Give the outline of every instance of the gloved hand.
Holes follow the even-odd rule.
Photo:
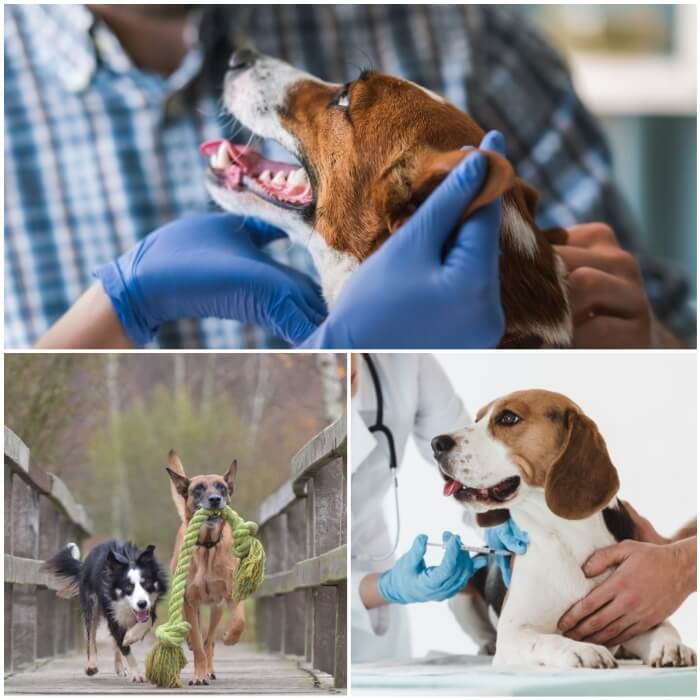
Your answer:
[[[244,557],[249,553],[251,545],[251,538],[255,536],[258,531],[258,526],[256,522],[248,521],[239,525],[233,532],[234,541],[233,550],[236,557],[240,559]]]
[[[517,554],[525,554],[529,543],[529,537],[527,532],[521,530],[511,516],[505,523],[485,530],[485,537],[487,545],[494,549],[506,549]],[[511,581],[512,573],[511,565],[512,557],[504,555],[495,555],[496,560],[500,569],[506,587],[509,587]]]
[[[461,550],[461,541],[459,536],[448,532],[443,532],[443,542],[446,546],[442,562],[437,566],[427,567],[424,560],[427,547],[427,535],[421,534],[416,538],[410,550],[399,559],[394,566],[380,577],[378,583],[378,590],[381,596],[389,602],[402,604],[431,601],[440,601],[450,598],[463,589],[473,574],[487,563],[486,556],[480,555],[472,559],[468,552]]]
[[[476,153],[462,160],[408,221],[359,267],[342,292],[325,322],[304,342],[304,347],[327,348],[458,348],[495,347],[503,335],[505,324],[500,297],[499,267],[501,204],[500,199],[480,209],[459,228],[455,241],[443,259],[444,247],[469,203],[478,193],[486,177],[488,165],[484,155]],[[481,148],[503,152],[504,138],[497,132],[490,132],[481,143]]]
[[[305,275],[275,261],[260,249],[285,233],[260,221],[228,214],[208,214],[182,218],[158,229],[116,260],[98,269],[94,275],[100,280],[129,338],[138,345],[148,343],[164,321],[188,318],[218,317],[266,326],[285,340],[296,344],[305,339],[323,319],[326,310],[317,285]]]

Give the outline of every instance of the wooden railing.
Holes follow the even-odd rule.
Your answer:
[[[326,673],[333,677],[335,688],[347,688],[346,661],[347,639],[346,603],[347,589],[347,542],[346,521],[347,499],[346,421],[344,415],[304,446],[291,461],[290,480],[263,502],[258,516],[261,536],[267,555],[267,577],[256,595],[256,638],[270,650],[300,657],[311,671]]]
[[[5,674],[30,665],[39,660],[68,652],[81,646],[83,635],[79,619],[77,600],[60,600],[54,594],[57,584],[52,577],[39,571],[41,564],[68,542],[80,543],[92,532],[92,525],[83,507],[77,503],[64,483],[57,477],[47,473],[31,463],[29,449],[14,432],[5,427],[4,466],[4,609],[5,623],[4,652]]]

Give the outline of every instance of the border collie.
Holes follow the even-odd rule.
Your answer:
[[[58,597],[67,598],[79,595],[88,644],[86,674],[92,676],[98,672],[97,661],[96,632],[101,616],[106,619],[113,640],[115,669],[116,675],[127,676],[133,682],[143,682],[144,678],[130,650],[131,645],[143,639],[153,626],[156,618],[156,605],[168,588],[167,574],[154,556],[155,545],[149,545],[142,551],[132,543],[118,540],[111,540],[94,547],[84,561],[80,561],[80,551],[76,544],[70,543],[42,566],[43,570],[57,577],[62,587],[57,593]]]

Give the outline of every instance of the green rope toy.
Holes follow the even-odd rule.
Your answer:
[[[181,646],[190,629],[190,624],[184,620],[184,599],[191,561],[201,525],[212,515],[219,515],[225,518],[232,530],[234,539],[232,552],[240,561],[233,574],[233,598],[238,602],[250,596],[264,580],[265,553],[260,541],[255,537],[258,527],[256,523],[244,520],[228,505],[221,509],[198,509],[188,525],[170,590],[168,604],[168,622],[159,626],[155,632],[158,641],[146,659],[145,669],[148,680],[162,688],[181,688],[180,674],[187,662]]]

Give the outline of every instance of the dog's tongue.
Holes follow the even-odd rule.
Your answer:
[[[138,610],[140,611],[135,611],[135,615],[138,622],[142,623],[147,621],[149,619],[150,611],[148,610]]]
[[[449,479],[445,484],[443,494],[448,497],[453,495],[459,491],[462,487],[461,483],[453,479]]]

